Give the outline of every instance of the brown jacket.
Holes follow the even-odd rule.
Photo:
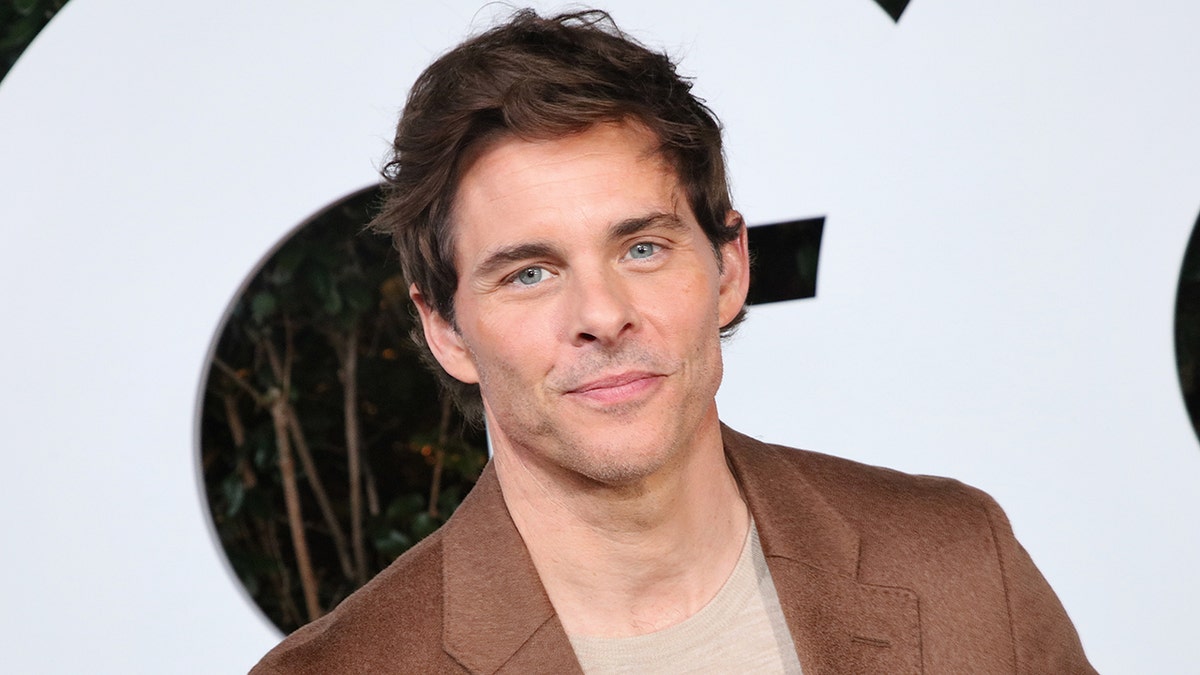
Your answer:
[[[1075,631],[1060,602],[1015,538],[1000,507],[986,494],[948,479],[909,475],[833,457],[761,443],[725,427],[725,450],[756,522],[763,549],[805,674],[1013,673],[1054,674],[1092,673]],[[265,656],[252,673],[579,673],[579,664],[502,499],[492,465],[446,525],[396,561],[327,616],[300,629]]]

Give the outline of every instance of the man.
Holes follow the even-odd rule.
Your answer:
[[[417,339],[443,372],[461,407],[486,420],[495,457],[451,520],[324,618],[295,632],[257,666],[261,673],[410,672],[532,672],[1093,673],[1069,619],[989,496],[950,480],[913,476],[755,441],[720,425],[714,398],[722,377],[720,338],[741,321],[750,276],[744,221],[729,203],[718,122],[664,57],[628,39],[602,13],[587,12],[544,19],[527,10],[440,58],[416,81],[398,128],[384,209],[374,225],[393,234],[423,329]]]

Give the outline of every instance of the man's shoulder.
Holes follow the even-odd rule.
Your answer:
[[[914,533],[948,527],[966,528],[973,532],[990,532],[989,520],[1002,514],[997,504],[986,492],[951,478],[909,473],[818,452],[758,441],[727,429],[726,440],[731,454],[739,455],[747,479],[762,483],[772,502],[785,504],[802,491],[812,491],[863,534],[871,532],[909,536]]]
[[[909,592],[919,603],[922,661],[939,672],[1010,671],[1046,673],[1093,673],[1063,606],[1016,538],[1002,509],[987,493],[952,479],[906,473],[819,453],[763,443],[726,430],[726,448],[748,493],[752,493],[767,524],[776,556],[802,562],[886,592]]]
[[[835,455],[756,440],[738,432],[726,429],[726,438],[730,451],[741,455],[762,472],[783,472],[776,475],[777,480],[789,480],[797,471],[811,485],[830,497],[843,501],[842,497],[852,497],[851,502],[860,503],[863,497],[872,497],[884,500],[908,500],[919,495],[921,500],[936,499],[965,500],[975,502],[987,498],[985,493],[955,479],[938,476],[908,473],[885,467],[867,464]]]
[[[323,617],[298,629],[268,653],[253,670],[252,674],[285,673],[334,673],[397,672],[401,665],[423,672],[442,671],[445,667],[442,645],[442,562],[443,530],[438,530],[408,551]]]

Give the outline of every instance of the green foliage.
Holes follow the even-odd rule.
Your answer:
[[[308,621],[284,499],[278,440],[269,407],[273,396],[285,394],[318,475],[308,476],[301,461],[295,461],[304,529],[322,609],[326,611],[360,585],[342,563],[353,542],[340,544],[320,508],[314,487],[322,485],[345,541],[352,533],[346,410],[346,359],[351,348],[358,361],[351,384],[357,399],[353,408],[360,430],[363,505],[361,521],[368,579],[445,521],[475,482],[486,460],[482,431],[468,427],[440,398],[435,378],[422,367],[408,336],[414,324],[406,288],[388,240],[361,231],[379,197],[377,188],[355,194],[319,214],[292,234],[266,261],[235,302],[220,337],[204,395],[201,440],[205,484],[213,521],[231,565],[251,596],[280,629],[287,633]]]

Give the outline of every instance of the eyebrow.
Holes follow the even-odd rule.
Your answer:
[[[614,224],[609,230],[608,237],[609,241],[622,239],[654,227],[659,227],[676,231],[685,230],[686,226],[676,213],[661,212],[644,216],[627,219]]]
[[[560,253],[557,247],[545,242],[530,242],[526,243],[502,247],[491,253],[479,264],[475,268],[475,277],[488,277],[516,263],[535,258],[559,257]]]
[[[488,277],[507,268],[516,263],[537,258],[560,258],[564,255],[557,246],[545,241],[533,241],[499,248],[491,253],[473,269],[476,277]],[[671,230],[683,230],[687,227],[676,213],[660,212],[619,221],[610,227],[606,237],[610,241],[619,240],[655,227],[660,227]]]

